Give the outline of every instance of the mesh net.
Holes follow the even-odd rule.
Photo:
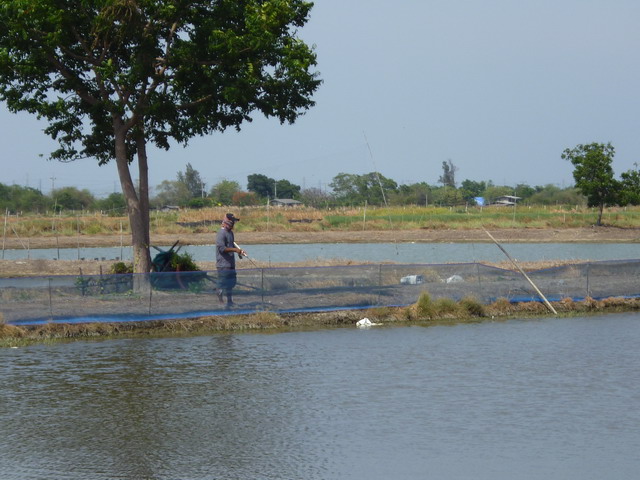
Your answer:
[[[57,276],[0,279],[0,311],[8,324],[23,325],[55,322],[64,323],[138,321],[271,311],[277,312],[324,311],[389,306],[403,306],[414,304],[425,291],[433,298],[447,297],[456,300],[471,296],[481,303],[487,304],[504,297],[512,302],[542,301],[537,292],[521,273],[476,263],[396,265],[395,264],[319,267],[245,269],[237,270],[237,284],[233,291],[234,306],[230,308],[218,301],[217,292],[218,272],[174,272],[141,274]],[[639,295],[640,259],[576,264],[528,272],[529,278],[549,300],[619,297],[635,297]]]

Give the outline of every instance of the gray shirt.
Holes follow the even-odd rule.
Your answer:
[[[234,241],[234,233],[222,227],[218,232],[216,238],[216,268],[235,269],[235,252],[223,252],[227,248],[235,248]]]

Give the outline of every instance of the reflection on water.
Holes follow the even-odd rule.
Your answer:
[[[237,479],[258,478],[351,479],[428,478],[495,479],[635,478],[640,467],[640,378],[639,365],[640,322],[636,313],[601,317],[523,321],[449,327],[349,329],[271,334],[216,335],[205,337],[81,342],[0,350],[0,428],[0,478],[8,480],[55,479]]]
[[[484,243],[375,243],[373,244],[268,244],[246,246],[252,258],[260,261],[277,263],[286,262],[297,262],[315,259],[347,259],[359,261],[388,262],[411,264],[483,262],[505,261],[505,256],[494,244]],[[578,243],[508,244],[503,245],[513,257],[521,261],[554,260],[623,260],[640,258],[640,244],[582,244]],[[131,248],[116,248],[42,249],[28,251],[24,250],[5,250],[4,259],[12,260],[29,258],[75,260],[80,258],[93,259],[114,259],[119,258],[129,262],[132,257]],[[214,247],[210,245],[183,246],[181,252],[189,252],[195,261],[215,261]]]

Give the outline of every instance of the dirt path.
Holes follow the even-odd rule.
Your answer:
[[[281,232],[243,232],[239,230],[236,234],[237,241],[242,244],[269,244],[340,243],[362,243],[413,242],[427,243],[434,242],[492,242],[483,230],[441,230],[422,229],[420,230],[364,231]],[[578,242],[595,243],[640,243],[640,229],[609,227],[591,227],[589,228],[543,229],[491,229],[491,233],[499,242],[566,243]],[[120,246],[120,235],[82,235],[65,237],[36,237],[28,239],[21,239],[9,236],[3,241],[6,249],[34,248],[62,248]],[[213,233],[191,233],[189,234],[172,234],[152,235],[152,245],[172,245],[176,240],[185,245],[202,245],[211,244],[216,240]],[[130,237],[124,236],[123,241],[124,245],[130,245]]]

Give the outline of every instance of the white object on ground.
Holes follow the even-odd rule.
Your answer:
[[[403,284],[412,284],[410,285],[420,284],[424,283],[424,279],[423,275],[410,275],[403,277],[400,279],[400,283]]]
[[[372,322],[367,318],[366,317],[356,322],[356,326],[359,328],[367,328],[371,326],[381,325],[378,323],[374,323]]]
[[[464,282],[464,279],[460,276],[456,274],[455,274],[450,277],[446,279],[446,283],[460,283]]]

